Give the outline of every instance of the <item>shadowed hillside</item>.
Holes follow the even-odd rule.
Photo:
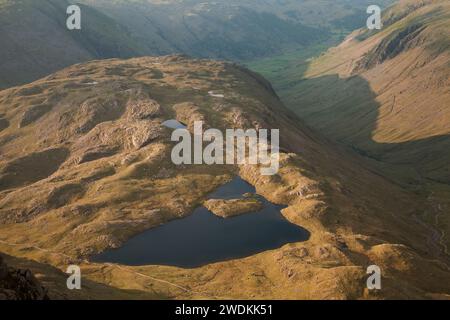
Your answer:
[[[333,140],[345,143],[362,154],[385,163],[407,165],[416,170],[419,177],[445,182],[450,182],[449,151],[449,91],[450,39],[447,32],[450,25],[450,7],[446,1],[411,1],[403,1],[386,11],[384,28],[379,32],[369,32],[363,29],[352,34],[340,46],[331,49],[325,54],[290,71],[289,80],[282,82],[273,76],[275,88],[286,103],[310,126]],[[296,80],[293,74],[298,71]]]
[[[93,8],[86,6],[82,6],[82,30],[69,31],[66,26],[66,20],[68,16],[65,12],[70,3],[65,0],[44,0],[40,1],[28,0],[2,0],[0,4],[0,37],[2,45],[0,52],[0,89],[32,81],[75,63],[101,58],[137,56],[141,49],[140,44],[132,39],[126,29],[118,24],[112,19]]]

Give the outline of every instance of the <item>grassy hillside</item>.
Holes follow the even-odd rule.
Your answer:
[[[435,230],[417,220],[418,216],[433,213],[422,196],[409,191],[383,178],[365,161],[347,154],[301,126],[297,117],[284,106],[266,81],[258,75],[234,64],[207,60],[194,60],[178,56],[96,61],[74,66],[27,85],[0,91],[0,113],[4,122],[0,137],[0,251],[15,257],[33,259],[39,263],[28,263],[36,274],[44,274],[43,284],[51,288],[50,297],[64,297],[68,291],[56,281],[62,277],[55,268],[64,271],[68,264],[78,263],[83,269],[83,281],[89,281],[80,293],[86,297],[158,298],[189,299],[216,298],[252,299],[314,299],[443,298],[450,292],[444,247]],[[132,267],[114,264],[92,263],[90,257],[109,248],[120,247],[130,238],[148,229],[188,216],[213,191],[237,175],[256,187],[258,193],[274,203],[287,206],[282,213],[289,221],[307,229],[312,234],[308,241],[291,244],[242,259],[221,262],[192,269],[157,266]],[[216,128],[280,128],[282,153],[279,174],[263,177],[257,165],[176,166],[169,160],[173,144],[170,140],[171,131],[161,124],[167,119],[176,119],[192,128],[194,120],[204,120],[206,126]],[[383,268],[383,289],[379,294],[366,291],[366,267],[374,263]],[[210,91],[220,92],[222,96],[212,96]],[[47,285],[53,277],[55,284]]]

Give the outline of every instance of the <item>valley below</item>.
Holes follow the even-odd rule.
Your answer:
[[[273,59],[256,60],[248,65],[254,70],[260,72],[270,80],[288,108],[298,114],[304,124],[353,153],[358,155],[376,171],[408,190],[421,195],[422,201],[427,207],[426,211],[417,215],[416,219],[429,225],[435,247],[444,252],[450,243],[448,213],[450,156],[449,151],[449,68],[450,64],[448,31],[450,18],[450,8],[445,1],[427,1],[421,2],[404,0],[391,7],[384,13],[386,22],[382,31],[376,32],[360,29],[353,32],[340,44],[322,52],[301,51],[293,55],[282,55]]]

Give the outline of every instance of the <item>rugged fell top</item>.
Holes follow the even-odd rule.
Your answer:
[[[364,162],[333,147],[324,139],[313,134],[281,103],[268,82],[260,76],[234,64],[175,56],[96,61],[73,66],[30,84],[0,91],[0,250],[10,255],[32,259],[48,266],[42,273],[52,275],[51,266],[64,270],[72,263],[80,265],[88,285],[82,293],[91,298],[107,297],[160,298],[258,298],[335,299],[419,297],[434,298],[445,297],[450,291],[443,249],[430,230],[414,218],[425,209],[416,195],[385,179]],[[246,258],[217,263],[194,269],[184,269],[160,266],[130,267],[89,262],[90,257],[109,248],[119,247],[129,238],[171,220],[185,217],[205,201],[207,195],[237,175],[255,186],[258,193],[274,203],[287,206],[281,213],[290,221],[307,229],[312,234],[308,241],[289,245]],[[206,127],[222,129],[231,128],[280,129],[281,144],[280,169],[275,176],[262,176],[258,167],[251,165],[175,166],[169,158],[173,144],[170,140],[171,131],[161,124],[168,119],[176,119],[192,129],[194,121],[203,120]],[[383,291],[378,294],[367,291],[365,279],[367,266],[377,263],[384,271]],[[49,287],[49,297],[68,297],[64,277],[58,277],[54,286]]]

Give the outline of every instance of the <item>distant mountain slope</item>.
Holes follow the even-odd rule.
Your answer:
[[[252,0],[240,1],[132,1],[85,0],[84,2],[106,13],[130,29],[135,37],[139,38],[147,48],[147,52],[153,52],[159,54],[182,53],[197,57],[219,58],[230,60],[239,60],[274,54],[284,49],[301,45],[306,45],[324,38],[330,33],[322,27],[310,26],[305,25],[300,19],[291,19],[278,15],[279,5],[270,6],[269,3],[261,4]]]
[[[384,13],[385,27],[379,32],[370,32],[364,29],[354,33],[339,46],[330,50],[324,55],[312,61],[297,82],[283,87],[280,93],[289,105],[306,123],[334,140],[346,143],[362,154],[380,161],[395,164],[408,165],[416,170],[419,178],[427,178],[446,183],[450,181],[450,3],[446,1],[409,1],[402,1]]]
[[[110,0],[81,0],[99,8],[120,8],[125,11],[132,7],[144,9],[143,13],[150,14],[150,18],[162,13],[168,14],[169,20],[173,22],[182,15],[187,17],[197,15],[207,16],[211,14],[211,18],[217,16],[218,10],[223,10],[221,17],[225,17],[229,14],[236,14],[238,9],[244,9],[255,12],[262,13],[271,13],[282,20],[322,29],[325,28],[331,29],[338,28],[355,29],[365,24],[367,7],[374,2],[370,0],[251,0],[238,0],[218,1],[196,0],[136,0],[132,1],[122,0],[108,1]],[[376,3],[383,8],[391,4],[396,0],[380,0]]]
[[[72,64],[93,59],[115,57],[128,57],[136,55],[141,51],[139,44],[131,39],[126,29],[95,9],[87,6],[82,6],[82,31],[69,31],[66,27],[67,9],[69,2],[65,0],[2,0],[0,4],[0,40],[1,44],[0,57],[0,89],[35,80],[43,76]]]
[[[29,82],[75,63],[104,58],[122,58],[151,55],[151,56],[178,53],[188,54],[195,57],[216,58],[239,61],[278,54],[284,50],[307,46],[327,39],[335,33],[340,34],[361,25],[366,15],[365,9],[370,0],[326,0],[322,1],[300,0],[279,1],[275,0],[215,1],[188,0],[184,1],[137,1],[82,0],[82,31],[67,31],[65,24],[68,0],[1,0],[0,5],[0,39],[2,46],[0,53],[0,89]],[[383,0],[382,5],[393,1]]]
[[[334,33],[353,30],[363,25],[366,17],[366,7],[371,4],[369,0],[313,0],[267,0],[263,1],[255,0],[206,1],[200,0],[165,1],[153,0],[148,1],[140,0],[134,1],[84,0],[83,1],[107,13],[131,29],[133,34],[144,42],[151,51],[162,54],[183,53],[197,57],[218,58],[230,60],[244,60],[276,54],[288,49],[306,46],[329,37]],[[381,0],[378,5],[384,6],[393,2],[392,0]]]

